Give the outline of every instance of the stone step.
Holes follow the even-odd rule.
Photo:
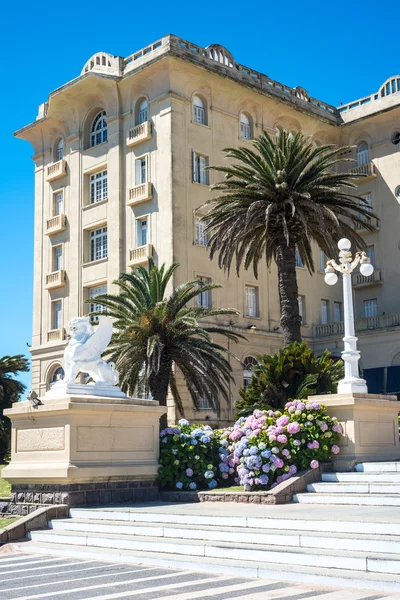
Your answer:
[[[49,525],[54,531],[83,532],[90,536],[93,532],[119,535],[160,537],[174,539],[210,541],[268,545],[288,546],[302,548],[312,548],[363,551],[367,548],[375,553],[400,554],[400,536],[390,535],[373,535],[342,533],[326,528],[326,531],[311,532],[307,531],[289,531],[285,529],[272,529],[248,528],[239,531],[235,528],[223,527],[216,528],[211,526],[173,525],[158,523],[149,524],[135,523],[117,523],[111,520],[85,520],[84,519],[59,519],[51,521]]]
[[[400,486],[400,472],[391,472],[387,473],[381,472],[376,473],[374,472],[332,472],[328,473],[322,473],[321,476],[322,482],[343,482],[366,483],[364,482],[373,483],[398,483]]]
[[[116,524],[125,523],[154,526],[167,524],[177,526],[185,525],[202,527],[206,526],[231,527],[243,532],[248,527],[255,529],[293,531],[305,531],[347,533],[395,535],[400,535],[400,523],[388,518],[386,522],[379,519],[375,521],[371,515],[364,519],[350,520],[345,518],[345,512],[340,520],[334,519],[319,519],[311,516],[307,518],[296,518],[267,516],[241,517],[230,515],[223,515],[222,511],[218,516],[207,514],[178,514],[163,512],[152,512],[147,509],[140,510],[134,509],[109,508],[105,509],[101,508],[70,508],[71,520],[80,519],[99,522],[111,520]],[[311,495],[315,499],[315,493]],[[180,507],[176,506],[176,512]],[[311,494],[302,494],[308,496]]]
[[[361,572],[344,569],[317,567],[313,565],[301,566],[283,563],[270,563],[238,559],[191,556],[185,556],[167,553],[124,550],[109,548],[105,548],[42,542],[28,542],[14,543],[13,547],[18,550],[38,555],[46,555],[118,562],[128,564],[137,564],[150,565],[205,572],[227,574],[251,578],[274,579],[290,582],[335,586],[382,592],[400,592],[400,575],[394,574],[389,575],[381,572]]]
[[[287,565],[308,566],[337,569],[343,569],[360,572],[376,572],[390,574],[400,574],[400,554],[382,554],[371,552],[362,552],[332,549],[316,549],[300,547],[272,545],[258,545],[242,543],[218,542],[207,542],[200,540],[188,540],[180,539],[175,541],[159,537],[145,537],[113,534],[48,530],[46,531],[32,531],[28,536],[35,542],[94,547],[119,550],[129,550],[137,552],[164,553],[185,556],[238,560],[251,562],[256,561],[264,563],[283,563]]]
[[[398,484],[394,483],[374,483],[362,482],[358,483],[354,482],[339,482],[335,483],[325,482],[315,482],[317,483],[307,484],[307,492],[328,493],[334,493],[345,494],[349,493],[364,494],[387,494],[391,495],[400,494],[400,481]]]
[[[361,463],[357,464],[355,468],[357,472],[375,472],[373,473],[382,472],[400,472],[400,461],[389,461],[387,462],[371,462]]]
[[[293,502],[313,504],[357,505],[374,506],[400,506],[400,495],[389,495],[353,493],[344,493],[302,493],[294,494],[293,498]]]

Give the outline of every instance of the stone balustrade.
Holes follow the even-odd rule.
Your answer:
[[[46,180],[49,182],[60,178],[65,176],[66,172],[66,163],[64,159],[62,159],[47,166],[46,171]]]
[[[358,165],[354,167],[349,171],[355,176],[359,176],[361,180],[366,180],[371,178],[375,178],[377,176],[375,170],[374,164],[372,162],[368,162],[368,163],[362,165]]]
[[[152,199],[152,182],[146,182],[146,183],[135,186],[129,189],[128,196],[127,205],[132,206],[143,202]]]
[[[362,318],[355,321],[355,325],[356,333],[364,331],[380,329],[384,329],[396,327],[400,327],[400,313],[393,314]],[[334,336],[342,336],[344,333],[344,323],[341,322],[327,324],[317,325],[314,326],[314,337],[318,338]]]
[[[66,228],[66,214],[61,214],[53,217],[47,220],[46,227],[45,235],[52,235],[64,231]]]
[[[128,266],[133,267],[142,264],[146,264],[149,257],[152,257],[153,251],[152,244],[147,244],[130,250],[129,257]]]
[[[152,135],[152,129],[150,121],[146,121],[132,128],[128,131],[128,135],[126,143],[129,147],[133,146],[141,142],[151,139]]]
[[[61,287],[65,285],[66,278],[66,274],[65,270],[61,269],[56,271],[55,271],[46,275],[46,283],[45,288],[48,289],[53,289]]]
[[[63,328],[59,328],[61,329],[56,329],[48,331],[47,334],[47,341],[50,342],[57,342],[64,341],[65,337],[65,329]]]
[[[383,282],[382,279],[381,269],[375,269],[372,275],[368,277],[366,277],[359,273],[353,276],[353,287],[364,287],[374,285],[382,285]]]

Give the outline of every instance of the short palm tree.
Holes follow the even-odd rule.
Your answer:
[[[10,432],[10,423],[9,418],[3,415],[3,410],[11,407],[13,402],[16,402],[24,391],[25,387],[22,383],[15,378],[19,372],[25,372],[29,371],[29,360],[22,355],[16,355],[14,356],[5,356],[0,358],[0,463],[6,457],[9,450]]]
[[[194,404],[198,408],[199,398],[204,398],[215,405],[219,413],[219,396],[228,401],[228,386],[232,379],[231,368],[227,355],[227,349],[214,341],[212,336],[221,336],[236,342],[241,336],[220,325],[200,322],[217,316],[238,314],[236,310],[190,305],[201,294],[208,293],[221,286],[214,284],[203,284],[201,280],[193,280],[178,286],[167,296],[166,289],[179,264],[175,263],[167,269],[164,264],[158,269],[150,258],[147,269],[141,265],[134,272],[122,274],[114,283],[121,289],[119,295],[105,294],[96,297],[96,303],[104,307],[106,312],[95,314],[106,314],[114,319],[114,334],[106,355],[114,362],[119,372],[122,389],[132,395],[145,376],[152,397],[162,405],[166,406],[169,387],[179,411],[183,414],[183,408],[176,380],[176,370],[181,371]]]
[[[301,341],[301,335],[296,272],[296,248],[304,264],[313,273],[314,267],[311,242],[315,242],[328,256],[336,253],[336,243],[342,236],[352,240],[356,248],[363,248],[365,244],[360,236],[356,233],[354,225],[358,223],[368,230],[373,230],[368,219],[373,215],[367,206],[355,195],[350,192],[357,188],[352,174],[337,172],[337,166],[342,162],[352,160],[342,157],[349,147],[334,148],[330,145],[314,147],[310,140],[301,133],[294,135],[282,131],[274,142],[266,132],[252,142],[253,148],[225,148],[226,158],[233,159],[234,163],[226,166],[214,166],[209,168],[225,174],[225,179],[212,186],[212,190],[222,193],[207,203],[213,205],[205,218],[209,235],[210,256],[218,255],[219,266],[229,272],[234,261],[238,275],[242,264],[247,270],[251,265],[257,278],[259,261],[265,258],[268,265],[274,259],[277,265],[282,329],[285,344],[295,341]]]

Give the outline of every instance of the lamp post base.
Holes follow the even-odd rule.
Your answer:
[[[355,393],[360,394],[368,394],[368,390],[367,386],[366,381],[360,378],[350,377],[339,381],[338,385],[337,394],[351,394]]]

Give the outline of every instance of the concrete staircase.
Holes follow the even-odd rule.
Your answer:
[[[343,473],[338,472],[322,473],[322,482],[307,485],[307,493],[294,494],[293,500],[298,503],[335,505],[389,506],[400,507],[400,462],[382,462],[378,463],[362,463],[356,466],[356,471]]]
[[[310,484],[308,493],[296,495],[292,504],[277,506],[223,503],[178,504],[158,503],[139,506],[76,508],[70,510],[70,518],[53,520],[49,523],[50,529],[30,532],[31,541],[14,544],[15,548],[31,553],[160,566],[267,579],[393,592],[400,592],[400,512],[390,507],[400,506],[400,462],[359,465],[355,473],[325,473],[321,483]]]

